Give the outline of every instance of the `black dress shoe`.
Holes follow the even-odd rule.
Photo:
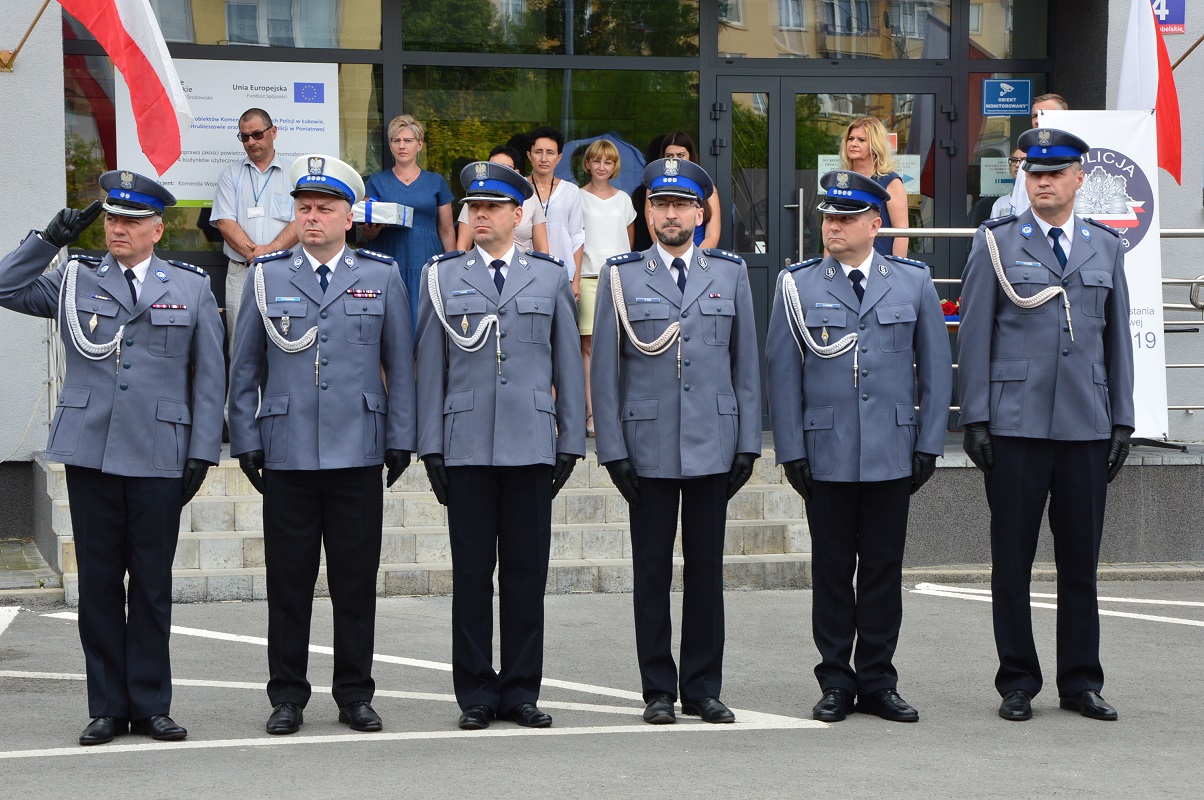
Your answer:
[[[854,701],[852,693],[842,688],[833,687],[826,690],[820,700],[813,708],[813,719],[828,722],[837,722],[846,719],[847,715],[854,711]]]
[[[383,723],[381,718],[367,701],[355,701],[341,708],[338,721],[343,724],[349,724],[352,730],[363,732],[377,732],[382,730]]]
[[[275,706],[266,723],[266,732],[275,735],[284,735],[296,733],[303,723],[303,712],[301,707],[295,703],[285,702]]]
[[[493,710],[487,706],[483,705],[473,705],[463,710],[458,722],[458,727],[463,730],[481,730],[489,727],[490,721],[494,716]]]
[[[1060,708],[1077,711],[1082,715],[1094,719],[1108,721],[1114,721],[1118,719],[1118,711],[1106,702],[1098,692],[1091,690],[1086,690],[1074,695],[1060,698]]]
[[[1031,719],[1033,715],[1031,704],[1031,696],[1023,690],[1013,690],[1004,695],[998,714],[1001,718],[1011,721],[1025,721]]]
[[[553,721],[550,715],[542,711],[532,703],[524,703],[515,707],[506,715],[507,719],[524,727],[537,728],[546,728],[551,726]]]
[[[179,741],[185,739],[187,735],[186,729],[176,723],[169,715],[156,715],[144,719],[131,722],[130,731],[135,734],[147,735],[158,741]]]
[[[733,723],[735,719],[734,713],[716,697],[705,697],[694,703],[682,702],[682,712],[687,715],[700,716],[704,722],[713,723]]]
[[[643,719],[646,723],[655,725],[674,724],[676,720],[673,698],[669,694],[660,693],[652,696],[643,713]]]
[[[895,689],[884,689],[858,697],[857,712],[872,714],[889,721],[904,722],[916,722],[920,718],[917,710],[904,701]]]
[[[128,723],[126,719],[107,717],[95,717],[86,727],[79,737],[79,744],[85,746],[95,745],[107,743],[113,740],[115,736],[125,735],[128,731]]]

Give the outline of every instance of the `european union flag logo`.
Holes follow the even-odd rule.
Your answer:
[[[316,83],[298,82],[294,84],[294,103],[324,103],[324,83]]]

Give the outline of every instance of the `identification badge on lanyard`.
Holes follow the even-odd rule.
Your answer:
[[[263,218],[265,215],[265,208],[258,206],[257,206],[247,208],[247,218],[252,219]]]

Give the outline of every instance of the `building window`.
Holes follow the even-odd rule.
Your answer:
[[[720,23],[729,25],[744,26],[744,17],[743,0],[718,0],[718,14]]]
[[[868,0],[823,0],[823,10],[826,32],[830,34],[864,34],[869,32],[870,26],[869,4]]]
[[[779,20],[779,27],[782,29],[803,29],[805,24],[803,3],[802,0],[778,0]]]
[[[969,8],[969,29],[972,34],[980,34],[982,31],[982,18],[983,8],[982,4],[971,4]]]
[[[195,36],[193,26],[191,5],[189,0],[152,0],[152,8],[158,21],[165,41],[170,42],[192,42]]]

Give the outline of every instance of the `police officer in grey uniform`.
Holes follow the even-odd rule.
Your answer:
[[[703,204],[714,190],[706,170],[688,161],[670,158],[651,162],[643,173],[656,243],[649,250],[610,257],[599,281],[591,374],[598,456],[629,505],[633,557],[635,626],[646,723],[675,723],[674,702],[680,696],[683,712],[713,723],[734,722],[734,715],[720,700],[724,635],[722,562],[727,502],[749,479],[762,442],[758,352],[751,294],[745,265],[737,255],[720,249],[696,250],[693,244],[694,228],[702,224]],[[680,499],[682,550],[685,558],[680,677],[671,652],[670,588]]]
[[[310,155],[296,159],[290,170],[299,247],[257,257],[244,291],[231,372],[230,421],[232,451],[251,482],[262,494],[269,620],[267,693],[274,708],[265,727],[270,734],[290,734],[299,730],[311,691],[306,675],[313,593],[323,548],[334,618],[334,672],[332,690],[341,722],[358,731],[380,731],[383,723],[371,705],[375,687],[372,672],[377,573],[382,545],[382,462],[390,487],[408,466],[415,443],[413,352],[408,296],[391,257],[345,247],[345,233],[352,225],[352,204],[363,198],[363,181],[351,166],[330,156]]]
[[[1123,247],[1113,229],[1073,214],[1076,192],[1083,180],[1081,160],[1089,145],[1077,136],[1052,128],[1034,128],[1019,136],[1031,208],[1020,214],[986,221],[977,233],[964,274],[959,339],[961,422],[965,430],[964,449],[984,473],[991,516],[993,622],[1000,665],[994,682],[1003,699],[998,713],[1006,720],[1020,721],[1032,718],[1031,701],[1043,684],[1032,631],[1029,586],[1040,521],[1048,497],[1058,576],[1057,686],[1062,707],[1095,719],[1116,720],[1117,711],[1103,700],[1096,579],[1107,486],[1124,465],[1134,424],[1133,361]]]
[[[169,650],[173,561],[182,507],[197,493],[208,468],[219,460],[225,380],[221,322],[207,275],[195,266],[159,259],[152,250],[163,234],[162,214],[176,199],[157,182],[128,170],[103,173],[99,183],[109,194],[83,211],[63,209],[42,232],[34,232],[0,262],[0,305],[29,315],[56,318],[65,344],[66,371],[46,450],[48,458],[65,464],[79,576],[79,628],[86,664],[90,723],[79,737],[80,745],[102,744],[131,730],[161,740],[182,740],[188,732],[169,717],[172,691]],[[101,259],[78,256],[66,260],[55,272],[42,273],[60,249],[73,243],[103,209],[107,254]]]
[[[824,245],[829,256],[789,266],[778,281],[767,341],[768,388],[776,454],[790,483],[804,497],[811,532],[814,585],[813,634],[822,659],[814,671],[824,695],[812,711],[816,719],[835,723],[855,709],[900,722],[918,721],[918,712],[899,696],[893,657],[902,619],[901,574],[910,498],[931,476],[942,450],[952,388],[951,351],[938,296],[925,263],[876,253],[872,244],[882,220],[878,211],[889,195],[876,181],[842,169],[821,176]]]
[[[462,711],[458,724],[462,730],[480,730],[500,716],[527,727],[550,727],[553,718],[536,706],[542,679],[544,602],[550,546],[552,500],[584,453],[584,378],[571,285],[559,259],[539,252],[517,252],[512,233],[533,190],[519,172],[492,162],[473,162],[460,172],[475,248],[438,256],[426,264],[421,279],[417,341],[419,451],[437,498],[448,507],[453,576],[452,645],[453,687]],[[498,566],[501,669],[492,666],[492,574]]]

